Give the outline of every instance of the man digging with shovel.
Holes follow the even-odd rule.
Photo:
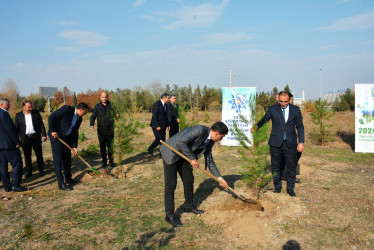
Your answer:
[[[193,205],[193,187],[194,181],[193,168],[198,168],[199,164],[197,160],[204,154],[206,168],[209,168],[210,172],[220,181],[220,185],[225,189],[229,186],[221,176],[216,166],[212,156],[212,148],[215,142],[220,141],[228,132],[227,126],[222,122],[216,122],[211,128],[201,125],[192,126],[181,131],[169,139],[166,143],[184,155],[192,161],[190,163],[164,145],[159,146],[164,165],[165,187],[165,220],[175,227],[179,227],[183,225],[179,219],[174,216],[175,209],[174,198],[174,193],[177,183],[177,174],[178,172],[183,182],[185,201],[184,206],[185,212],[191,212],[195,214],[201,214],[205,212],[198,209]]]

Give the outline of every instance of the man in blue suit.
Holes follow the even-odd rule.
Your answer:
[[[3,185],[6,192],[12,191],[19,192],[27,190],[20,185],[22,178],[22,168],[23,166],[21,154],[19,149],[21,145],[18,134],[17,130],[8,112],[10,107],[9,100],[5,98],[0,98],[0,174]],[[13,170],[12,176],[12,180],[10,183],[10,178],[8,170],[8,162],[10,162],[12,166]]]
[[[152,111],[152,116],[150,125],[152,128],[155,138],[155,139],[152,144],[148,147],[148,153],[153,156],[153,151],[159,144],[160,146],[160,140],[166,141],[165,140],[166,134],[166,130],[169,126],[168,117],[167,118],[168,110],[167,103],[169,100],[169,94],[165,93],[161,94],[161,99],[154,103]]]
[[[54,112],[49,117],[49,128],[48,135],[50,138],[54,164],[54,170],[57,177],[59,189],[66,191],[73,190],[73,188],[66,184],[76,184],[82,182],[72,178],[71,167],[71,151],[57,139],[59,138],[66,142],[72,149],[75,156],[77,153],[78,137],[78,133],[82,118],[88,112],[89,106],[85,103],[79,103],[75,108],[67,105],[62,106],[61,108]],[[62,167],[64,171],[64,176],[62,173]]]
[[[272,129],[268,143],[270,147],[271,161],[271,166],[273,175],[274,191],[276,193],[280,193],[282,188],[281,177],[281,166],[282,156],[283,154],[287,167],[287,193],[291,196],[296,196],[294,191],[296,172],[297,152],[303,152],[304,148],[304,130],[302,114],[298,107],[289,103],[290,99],[290,93],[286,91],[279,92],[279,101],[277,104],[270,106],[263,118],[256,124],[258,129],[271,119],[272,121]],[[253,127],[250,132],[254,132]],[[297,136],[299,140],[299,144],[297,141]],[[296,128],[298,133],[296,135]]]

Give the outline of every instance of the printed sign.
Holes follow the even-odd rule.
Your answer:
[[[374,84],[355,84],[355,152],[374,153]]]
[[[250,101],[256,101],[256,87],[252,87],[232,88],[228,87],[222,89],[222,121],[227,125],[229,129],[229,133],[225,136],[221,142],[221,145],[232,146],[240,146],[240,144],[236,137],[231,131],[234,127],[234,121],[238,126],[247,136],[250,139],[251,143],[253,139],[250,130],[253,126],[251,118],[251,111],[249,107]],[[245,123],[240,120],[240,115],[244,116],[250,123]]]

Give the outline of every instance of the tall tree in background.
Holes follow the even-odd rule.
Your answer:
[[[193,95],[192,90],[191,84],[189,84],[188,87],[187,92],[188,104],[191,109],[193,107],[192,98]]]
[[[287,84],[284,89],[284,91],[288,91],[287,92],[291,93],[291,90],[289,84]]]
[[[18,108],[18,99],[20,98],[18,88],[16,84],[12,79],[7,79],[9,80],[6,80],[3,87],[2,92],[3,97],[7,98],[10,102],[10,106],[9,113],[11,114],[15,114]]]
[[[323,145],[325,141],[326,142],[330,134],[329,128],[333,126],[332,125],[327,123],[330,119],[333,114],[331,111],[328,111],[328,106],[327,101],[320,98],[320,99],[315,102],[315,107],[316,111],[315,111],[310,114],[312,118],[312,122],[318,127],[315,130],[315,138]]]
[[[193,95],[194,105],[195,107],[200,108],[200,107],[201,91],[199,86],[198,84],[195,90]]]

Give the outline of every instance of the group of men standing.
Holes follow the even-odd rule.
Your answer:
[[[153,156],[153,150],[160,144],[160,140],[165,141],[166,135],[166,130],[169,129],[169,138],[178,133],[180,120],[179,117],[179,109],[176,103],[176,98],[175,94],[170,97],[168,93],[163,93],[160,100],[156,101],[153,105],[152,112],[152,116],[150,125],[154,133],[155,139],[152,143],[148,148],[148,153]]]
[[[14,124],[8,112],[10,105],[9,99],[4,98],[0,98],[0,174],[3,185],[6,192],[13,191],[20,192],[27,189],[21,186],[23,169],[23,163],[19,148],[22,146],[24,152],[25,164],[25,178],[32,176],[32,161],[31,159],[32,149],[34,150],[37,160],[38,169],[41,176],[45,176],[42,148],[42,142],[47,141],[47,134],[49,135],[51,145],[54,165],[54,170],[56,174],[59,189],[66,191],[73,190],[72,184],[80,183],[80,180],[72,179],[71,166],[71,152],[76,156],[77,152],[79,129],[83,116],[88,112],[89,106],[85,103],[80,103],[75,107],[65,105],[51,114],[48,119],[49,125],[49,129],[47,133],[44,124],[40,114],[37,110],[33,110],[32,102],[28,100],[23,102],[23,110],[16,114],[15,122]],[[113,165],[114,112],[110,102],[105,91],[100,93],[100,102],[95,107],[90,120],[91,129],[94,130],[94,124],[96,117],[98,120],[98,134],[101,154],[103,162],[102,167],[106,167],[107,163],[106,147],[108,150],[109,163]],[[8,170],[8,162],[12,165],[13,170],[11,182]],[[65,142],[71,149],[67,148]]]

